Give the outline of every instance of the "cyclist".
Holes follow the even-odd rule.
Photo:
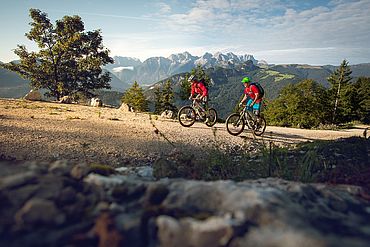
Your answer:
[[[192,75],[188,78],[188,82],[192,83],[191,84],[191,93],[189,97],[190,101],[191,100],[194,98],[194,94],[196,96],[199,96],[199,100],[202,102],[205,109],[208,109],[208,91],[206,87],[203,82],[199,80],[193,75]],[[207,117],[205,121],[209,121]]]
[[[208,101],[208,91],[203,82],[199,81],[194,75],[192,75],[188,78],[188,82],[192,83],[191,84],[191,93],[189,99],[191,99],[193,98],[195,94],[200,95],[199,99],[206,105],[207,105]]]
[[[247,109],[248,110],[252,110],[255,114],[256,115],[258,120],[260,120],[259,116],[260,114],[263,96],[259,89],[255,84],[251,83],[251,81],[249,77],[244,77],[241,81],[245,87],[244,92],[244,96],[243,98],[239,104],[239,106],[241,106],[247,101],[246,105]]]

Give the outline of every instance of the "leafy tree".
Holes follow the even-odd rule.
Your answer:
[[[272,101],[268,106],[265,112],[265,115],[268,122],[275,125],[284,126],[288,126],[308,128],[316,127],[326,122],[327,112],[325,109],[327,105],[327,94],[325,88],[313,80],[304,80],[297,84],[290,84],[283,88],[279,97]]]
[[[335,123],[345,122],[350,120],[351,108],[351,100],[350,102],[351,94],[351,87],[350,82],[352,78],[350,76],[352,72],[346,60],[343,60],[339,68],[332,73],[328,80],[331,86],[329,90],[329,96],[332,102],[331,103],[333,108],[332,117],[332,122]]]
[[[85,32],[84,24],[79,16],[65,16],[53,25],[46,14],[37,9],[30,9],[29,13],[32,20],[31,24],[31,29],[25,36],[30,40],[35,42],[40,50],[36,52],[29,52],[24,45],[18,45],[14,52],[20,57],[20,63],[11,63],[0,65],[9,70],[16,72],[24,78],[29,80],[32,87],[37,89],[44,88],[49,91],[46,95],[55,97],[59,99],[64,96],[80,93],[88,97],[94,96],[93,90],[103,88],[110,88],[109,82],[110,77],[108,72],[102,73],[102,65],[109,63],[113,63],[113,59],[108,55],[110,51],[103,47],[101,34],[100,30],[91,31]]]
[[[194,68],[193,68],[189,75],[186,75],[184,79],[180,82],[181,86],[180,94],[180,98],[183,99],[183,100],[188,98],[190,94],[191,90],[191,84],[192,83],[188,82],[188,77],[189,79],[190,75],[195,75],[196,78],[204,83],[204,85],[208,88],[213,84],[212,79],[206,74],[204,69],[199,64]]]
[[[148,111],[148,103],[144,95],[143,89],[139,86],[139,84],[135,81],[131,88],[128,89],[124,94],[122,98],[122,102],[125,103],[131,107],[136,111],[143,112]]]

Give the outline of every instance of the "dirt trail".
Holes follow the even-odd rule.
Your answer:
[[[81,160],[103,163],[119,166],[137,162],[142,163],[150,162],[161,154],[172,152],[174,148],[181,149],[197,150],[206,145],[231,146],[241,146],[263,141],[267,142],[272,141],[279,144],[291,144],[311,140],[328,140],[353,136],[362,136],[366,126],[354,129],[336,131],[320,130],[306,130],[268,126],[264,135],[256,138],[250,133],[246,131],[236,138],[228,134],[224,124],[218,124],[212,129],[201,123],[197,123],[189,128],[184,128],[176,120],[165,120],[153,115],[151,121],[148,114],[137,114],[109,107],[97,108],[72,104],[63,104],[48,102],[35,102],[18,100],[0,99],[0,154],[9,158],[32,160],[47,160],[58,159]]]

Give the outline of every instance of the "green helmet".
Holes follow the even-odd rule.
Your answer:
[[[248,77],[244,77],[241,82],[244,83],[249,83],[250,82],[250,78]]]

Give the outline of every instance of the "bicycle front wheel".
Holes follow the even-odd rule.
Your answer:
[[[266,126],[267,125],[266,122],[265,118],[261,116],[259,122],[257,119],[255,124],[253,130],[253,132],[256,136],[260,136],[265,132]]]
[[[215,109],[214,108],[210,108],[208,111],[207,116],[208,120],[206,121],[206,125],[209,127],[211,127],[215,125],[217,121],[217,113]]]
[[[181,125],[185,127],[189,127],[193,125],[195,123],[196,119],[196,113],[194,109],[190,106],[185,106],[181,108],[178,113],[178,119]]]
[[[229,134],[236,136],[242,133],[245,127],[245,122],[241,115],[237,113],[232,113],[234,114],[229,115],[227,119],[226,120],[226,127]]]

